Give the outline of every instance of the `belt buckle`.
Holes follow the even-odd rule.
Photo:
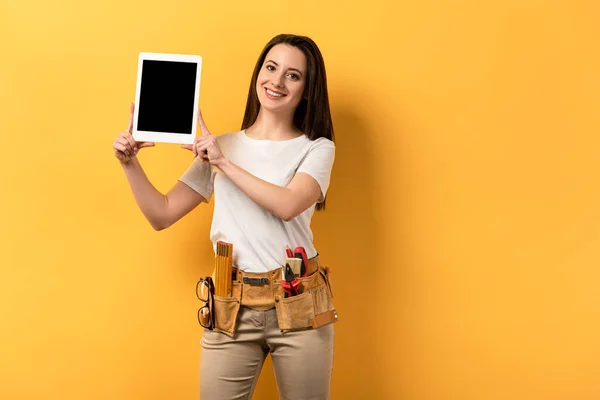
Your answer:
[[[243,277],[243,282],[244,284],[248,284],[252,286],[261,286],[268,285],[269,283],[269,279],[267,278],[257,278]]]

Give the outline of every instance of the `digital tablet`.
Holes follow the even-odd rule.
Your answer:
[[[132,134],[135,141],[142,141],[187,144],[193,144],[196,134],[202,59],[200,55],[172,54],[143,52],[139,54],[134,116]]]

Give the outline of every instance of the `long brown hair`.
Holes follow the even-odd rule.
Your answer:
[[[247,129],[255,123],[260,109],[260,104],[256,90],[256,82],[266,56],[272,47],[278,44],[286,44],[297,48],[303,52],[307,60],[307,75],[304,96],[294,112],[293,122],[295,127],[301,131],[311,140],[315,140],[321,137],[334,141],[333,125],[330,110],[325,66],[321,52],[315,42],[308,37],[290,34],[281,34],[272,38],[266,45],[261,52],[252,75],[245,111],[241,129]],[[316,210],[325,209],[325,201],[316,205]]]

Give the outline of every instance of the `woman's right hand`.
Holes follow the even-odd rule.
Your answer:
[[[152,147],[156,144],[152,142],[138,142],[134,141],[132,134],[133,119],[135,106],[134,106],[133,102],[130,107],[130,113],[128,126],[126,131],[120,133],[113,143],[113,148],[116,158],[123,163],[126,163],[135,157],[140,149],[146,147]]]

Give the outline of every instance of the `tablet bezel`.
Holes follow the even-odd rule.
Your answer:
[[[133,122],[132,133],[134,140],[140,142],[154,142],[180,144],[192,144],[196,138],[197,124],[197,119],[202,63],[202,57],[198,55],[184,54],[141,52],[138,57],[138,67],[136,88],[134,116]],[[144,105],[140,105],[140,97],[141,83],[143,71],[143,61],[150,60],[180,62],[188,62],[197,63],[194,98],[194,112],[192,116],[192,130],[190,134],[184,133],[147,131],[137,129],[139,109]]]

